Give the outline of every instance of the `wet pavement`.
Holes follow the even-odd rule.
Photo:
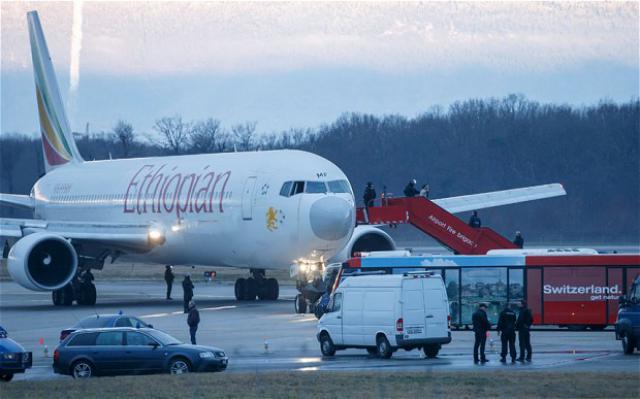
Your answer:
[[[609,372],[626,371],[640,371],[640,354],[624,355],[611,329],[600,332],[572,332],[552,329],[532,332],[534,354],[532,363],[501,364],[499,360],[500,342],[494,330],[487,344],[489,363],[482,365],[474,365],[471,358],[473,333],[469,331],[453,331],[451,344],[443,346],[437,359],[425,359],[421,351],[396,351],[391,359],[381,359],[367,355],[365,351],[353,349],[340,351],[332,358],[322,358],[315,336],[316,318],[309,314],[299,315],[293,313],[293,301],[296,291],[294,287],[282,286],[280,300],[269,302],[236,302],[233,296],[233,286],[228,283],[208,283],[196,281],[195,298],[201,313],[201,322],[197,337],[199,344],[222,347],[230,356],[229,372],[263,372],[283,370],[316,371],[394,370],[399,371],[450,371],[541,370]],[[16,380],[33,379],[70,378],[52,374],[51,358],[62,329],[73,326],[78,320],[94,313],[116,313],[120,311],[137,316],[183,341],[188,341],[189,337],[186,316],[182,311],[181,286],[174,283],[174,301],[164,299],[164,282],[133,281],[111,282],[97,281],[98,301],[96,307],[54,307],[51,303],[51,294],[25,290],[13,282],[0,282],[0,323],[12,338],[34,353],[34,366],[23,375],[16,375]]]

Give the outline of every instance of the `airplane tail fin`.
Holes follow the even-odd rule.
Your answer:
[[[27,13],[32,59],[34,74],[44,160],[46,172],[71,162],[82,162],[83,160],[76,146],[67,118],[58,86],[56,77],[38,15],[37,11],[32,11]]]

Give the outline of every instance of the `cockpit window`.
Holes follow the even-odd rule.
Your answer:
[[[345,180],[333,180],[335,181],[331,181],[327,182],[329,189],[330,192],[335,193],[351,193],[350,187],[348,182]]]
[[[293,182],[290,181],[283,183],[282,187],[280,191],[280,195],[285,197],[289,197],[290,195]]]
[[[328,191],[324,182],[310,181],[306,183],[305,193],[325,193]]]
[[[294,195],[299,194],[304,192],[304,188],[305,182],[303,181],[295,181],[293,184],[293,188],[291,194],[292,195]]]

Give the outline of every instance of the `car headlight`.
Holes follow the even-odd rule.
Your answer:
[[[213,352],[200,352],[199,355],[200,358],[213,358],[214,356]]]
[[[6,353],[2,355],[5,360],[14,360],[16,358],[16,354],[14,353]]]
[[[225,352],[221,351],[217,351],[214,353],[216,357],[222,358],[226,356]]]

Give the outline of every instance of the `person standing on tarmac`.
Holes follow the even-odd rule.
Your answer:
[[[200,320],[199,312],[197,309],[195,302],[191,300],[188,306],[188,312],[187,323],[189,327],[190,336],[191,344],[196,345],[196,334]]]
[[[164,278],[167,286],[166,294],[166,298],[167,300],[171,300],[172,285],[175,278],[175,276],[173,273],[172,269],[173,269],[171,265],[166,265],[165,268]]]
[[[414,197],[419,194],[419,192],[416,188],[417,183],[415,179],[412,179],[404,189],[404,193],[405,197]]]
[[[183,291],[183,299],[184,313],[188,313],[188,306],[193,297],[193,292],[194,286],[190,278],[190,274],[187,274],[184,279],[182,283]]]
[[[480,228],[481,226],[481,220],[478,215],[478,213],[477,211],[473,211],[473,213],[468,223],[470,227],[476,228]]]
[[[474,364],[479,362],[484,363],[488,362],[485,355],[485,348],[487,336],[487,332],[490,330],[491,326],[486,313],[487,305],[483,303],[480,303],[477,311],[472,314],[473,329],[475,336],[474,348],[473,352]],[[480,353],[480,358],[478,355],[478,349]]]
[[[532,349],[530,341],[530,328],[533,322],[533,320],[531,312],[527,305],[525,300],[520,300],[520,310],[517,317],[516,324],[516,328],[518,332],[518,336],[520,355],[517,360],[524,363],[525,357],[525,350],[526,352],[526,361],[530,362],[532,357]]]
[[[509,353],[511,357],[511,362],[515,364],[516,358],[515,338],[516,321],[517,317],[515,312],[508,306],[500,313],[497,327],[497,331],[501,338],[501,357],[500,362],[506,363],[507,347],[508,344]]]
[[[524,244],[524,240],[520,231],[516,231],[516,234],[514,239],[513,242],[517,247],[522,249]]]

